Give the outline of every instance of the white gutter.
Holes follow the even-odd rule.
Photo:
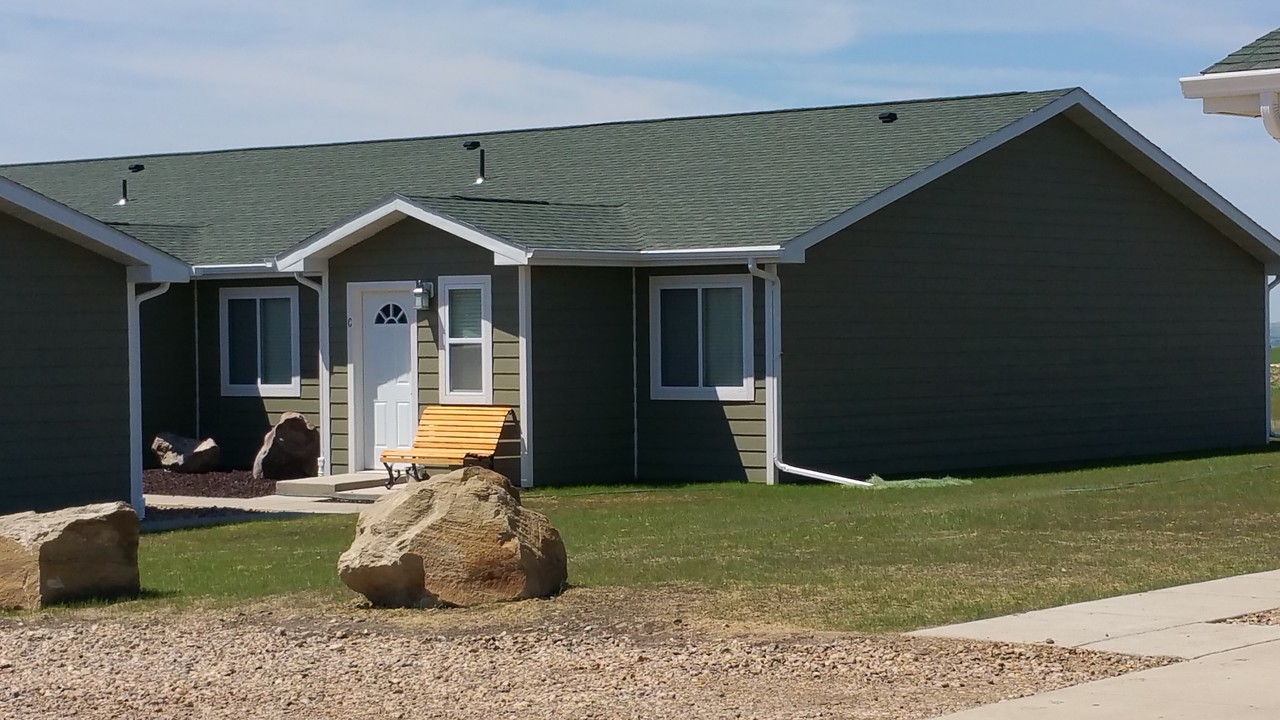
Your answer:
[[[1280,68],[1206,74],[1181,78],[1180,83],[1184,97],[1191,99],[1201,99],[1205,114],[1221,114],[1261,118],[1265,128],[1272,138],[1280,142]]]
[[[167,292],[170,287],[170,282],[163,282],[157,287],[138,295],[136,284],[131,282],[127,284],[127,327],[129,386],[129,424],[130,502],[140,519],[145,516],[145,505],[142,482],[142,417],[141,380],[140,304]]]
[[[320,476],[328,476],[328,461],[331,456],[331,441],[332,437],[329,359],[329,299],[326,289],[327,283],[327,271],[322,274],[320,283],[307,278],[301,273],[294,273],[294,278],[298,283],[315,291],[318,296],[319,327],[318,332],[318,359],[320,394],[321,454],[318,460],[318,472]]]
[[[757,263],[756,258],[748,258],[747,267],[750,274],[765,281],[766,285],[765,315],[766,375],[766,484],[777,484],[779,472],[850,486],[872,486],[869,482],[790,465],[782,459],[781,446],[781,365],[782,359],[781,336],[781,280],[776,272],[777,264],[773,264],[771,270],[763,270]]]
[[[192,276],[199,277],[237,275],[260,276],[264,274],[277,275],[273,262],[264,261],[255,263],[208,264],[192,266]]]
[[[781,245],[763,245],[717,248],[646,250],[637,251],[625,250],[569,250],[537,249],[529,252],[525,264],[593,266],[654,266],[734,264],[761,259],[776,261],[781,253]],[[516,263],[495,257],[495,264],[502,265]]]

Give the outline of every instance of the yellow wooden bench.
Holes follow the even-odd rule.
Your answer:
[[[422,411],[412,446],[404,449],[385,449],[378,458],[388,472],[388,488],[395,484],[401,473],[393,467],[398,464],[410,466],[407,472],[415,481],[424,479],[423,465],[461,466],[472,460],[485,463],[491,468],[501,434],[512,413],[512,408],[503,406],[445,405],[428,405]]]

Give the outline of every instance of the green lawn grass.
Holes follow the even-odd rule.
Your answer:
[[[829,485],[765,486],[715,483],[674,488],[609,487],[527,491],[524,504],[547,514],[565,538],[570,558],[570,580],[575,586],[676,589],[711,613],[739,619],[770,619],[818,629],[897,630],[969,619],[1280,567],[1280,453],[1263,452],[1083,470],[976,479],[969,486],[868,490]],[[150,593],[173,603],[196,598],[231,601],[292,592],[325,602],[353,597],[337,581],[334,562],[353,536],[353,516],[320,516],[145,535],[139,552],[143,583]]]

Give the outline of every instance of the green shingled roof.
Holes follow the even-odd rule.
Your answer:
[[[1280,69],[1280,28],[1266,34],[1232,53],[1220,61],[1202,71],[1203,74],[1256,70]]]
[[[553,203],[537,201],[518,201],[456,196],[451,198],[433,197],[410,197],[404,198],[423,208],[441,214],[508,241],[526,249],[551,247],[578,250],[641,250],[638,234],[623,205]]]
[[[1069,89],[914,101],[397,140],[130,157],[41,164],[0,166],[0,173],[195,264],[244,263],[268,259],[395,192],[425,207],[529,249],[677,249],[782,244],[1067,94]],[[487,155],[487,181],[475,186],[478,153],[462,149],[462,140],[480,140]],[[117,207],[120,179],[129,179],[129,203]],[[896,122],[881,123],[879,114],[896,112]],[[143,172],[127,173],[128,165],[145,164]]]

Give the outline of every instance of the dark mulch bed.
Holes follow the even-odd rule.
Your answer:
[[[143,472],[143,493],[153,494],[232,498],[251,498],[275,494],[275,480],[254,479],[250,471],[244,470],[190,474],[176,473],[161,469],[150,469]]]

